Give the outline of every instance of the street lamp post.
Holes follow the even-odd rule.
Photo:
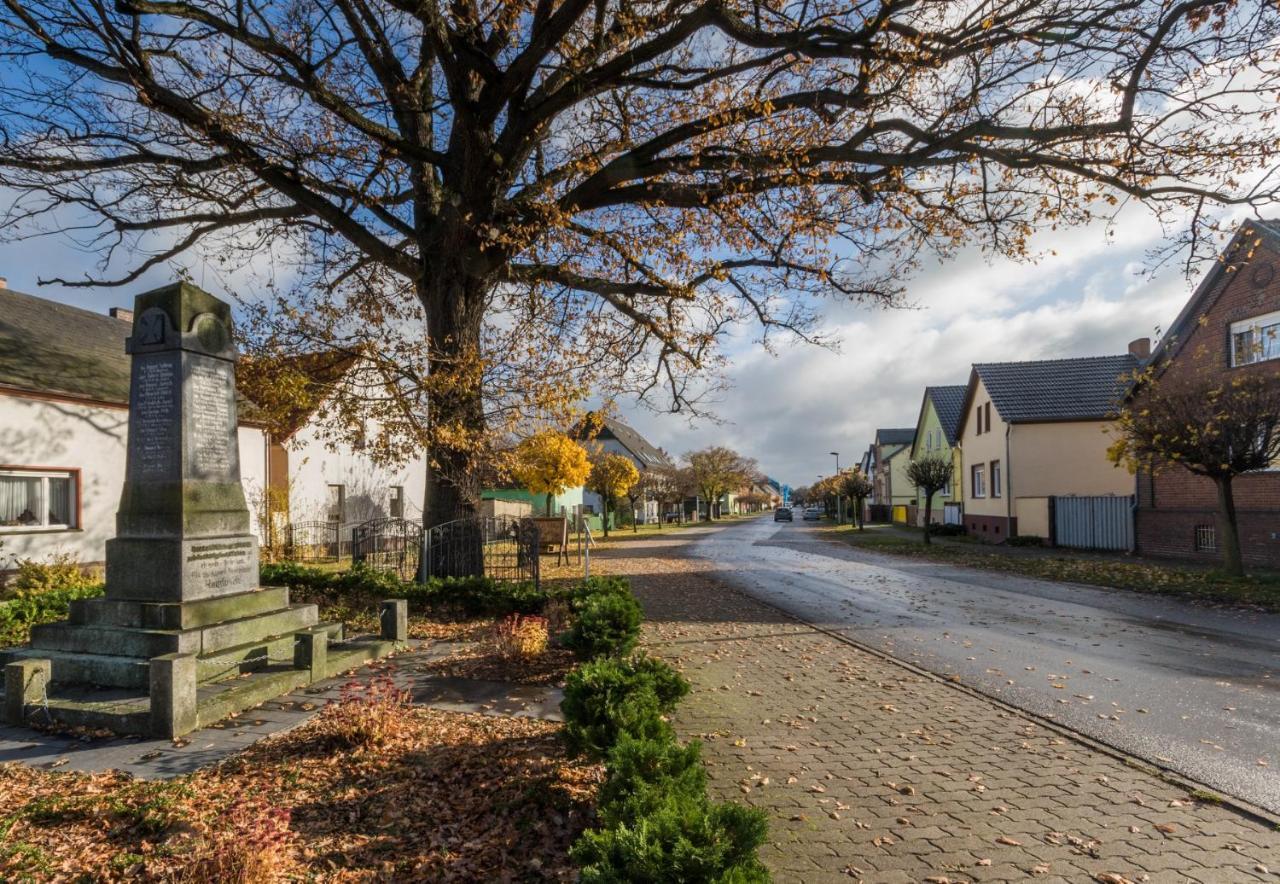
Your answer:
[[[835,461],[837,484],[837,524],[843,524],[842,497],[840,492],[839,479],[840,474],[839,461],[839,452],[833,451],[829,453],[835,457]]]

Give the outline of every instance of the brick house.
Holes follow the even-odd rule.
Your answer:
[[[965,469],[962,478],[963,518],[967,533],[996,544],[1018,534],[1051,538],[1050,503],[1055,496],[1131,496],[1134,478],[1108,461],[1107,450],[1113,439],[1109,434],[1116,409],[1140,360],[1149,354],[1150,341],[1141,338],[1130,344],[1130,352],[1122,355],[1019,362],[973,364],[956,430]]]
[[[1201,282],[1153,354],[1154,368],[1163,384],[1205,370],[1222,372],[1226,379],[1239,372],[1265,373],[1280,383],[1280,222],[1250,222],[1240,228],[1219,260]],[[1135,541],[1142,554],[1214,561],[1221,557],[1216,541],[1217,497],[1212,481],[1176,467],[1159,472],[1139,471],[1136,481]],[[1280,466],[1273,469],[1238,477],[1233,483],[1242,555],[1246,565],[1280,567]]]

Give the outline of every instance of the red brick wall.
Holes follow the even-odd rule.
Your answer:
[[[1008,537],[1017,534],[1017,519],[998,516],[987,516],[965,513],[963,520],[967,534],[975,537],[984,542],[997,543],[1003,543]]]
[[[1241,248],[1223,257],[1232,269],[1210,294],[1208,306],[1184,338],[1183,343],[1161,378],[1167,384],[1207,368],[1228,374],[1254,372],[1280,378],[1280,365],[1275,360],[1242,367],[1231,367],[1229,333],[1231,323],[1280,309],[1280,254],[1268,240],[1254,247],[1252,239],[1244,240]],[[1139,551],[1145,554],[1213,559],[1217,555],[1194,551],[1194,529],[1197,524],[1214,524],[1218,503],[1213,482],[1177,468],[1139,477],[1136,537]],[[1272,539],[1272,532],[1280,533],[1280,471],[1243,475],[1232,484],[1241,528],[1242,554],[1248,563],[1280,566],[1280,540]]]

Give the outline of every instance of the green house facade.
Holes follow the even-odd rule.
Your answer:
[[[934,522],[942,522],[945,504],[961,504],[963,499],[961,483],[962,471],[962,457],[956,435],[962,411],[966,385],[927,386],[923,396],[910,458],[914,460],[926,457],[939,457],[951,460],[953,467],[953,480],[950,486],[934,495],[932,516]],[[924,516],[925,494],[917,488],[915,501],[918,508],[918,521],[922,524]]]

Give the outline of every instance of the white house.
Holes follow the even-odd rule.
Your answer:
[[[63,552],[86,564],[104,560],[105,541],[114,535],[116,514],[125,471],[130,363],[124,340],[131,332],[132,312],[115,307],[105,315],[10,290],[0,282],[0,573],[16,558],[44,559]],[[269,488],[288,494],[288,517],[295,521],[333,521],[349,524],[382,515],[419,516],[426,472],[420,460],[400,469],[383,469],[350,445],[326,446],[309,414],[300,416],[296,427],[282,439],[272,439],[264,426],[253,421],[253,404],[242,400],[239,433],[242,482],[260,531],[264,529]]]
[[[631,427],[613,418],[597,416],[585,425],[593,427],[594,435],[586,435],[583,442],[589,450],[602,450],[609,453],[619,454],[631,459],[641,474],[652,468],[671,468],[673,464],[665,452],[650,443]],[[660,520],[660,504],[653,500],[645,500],[633,515],[642,523],[654,523]],[[598,513],[603,511],[602,501],[599,495],[588,490],[583,490],[583,505],[588,511]],[[594,430],[594,425],[598,422],[598,430]]]

